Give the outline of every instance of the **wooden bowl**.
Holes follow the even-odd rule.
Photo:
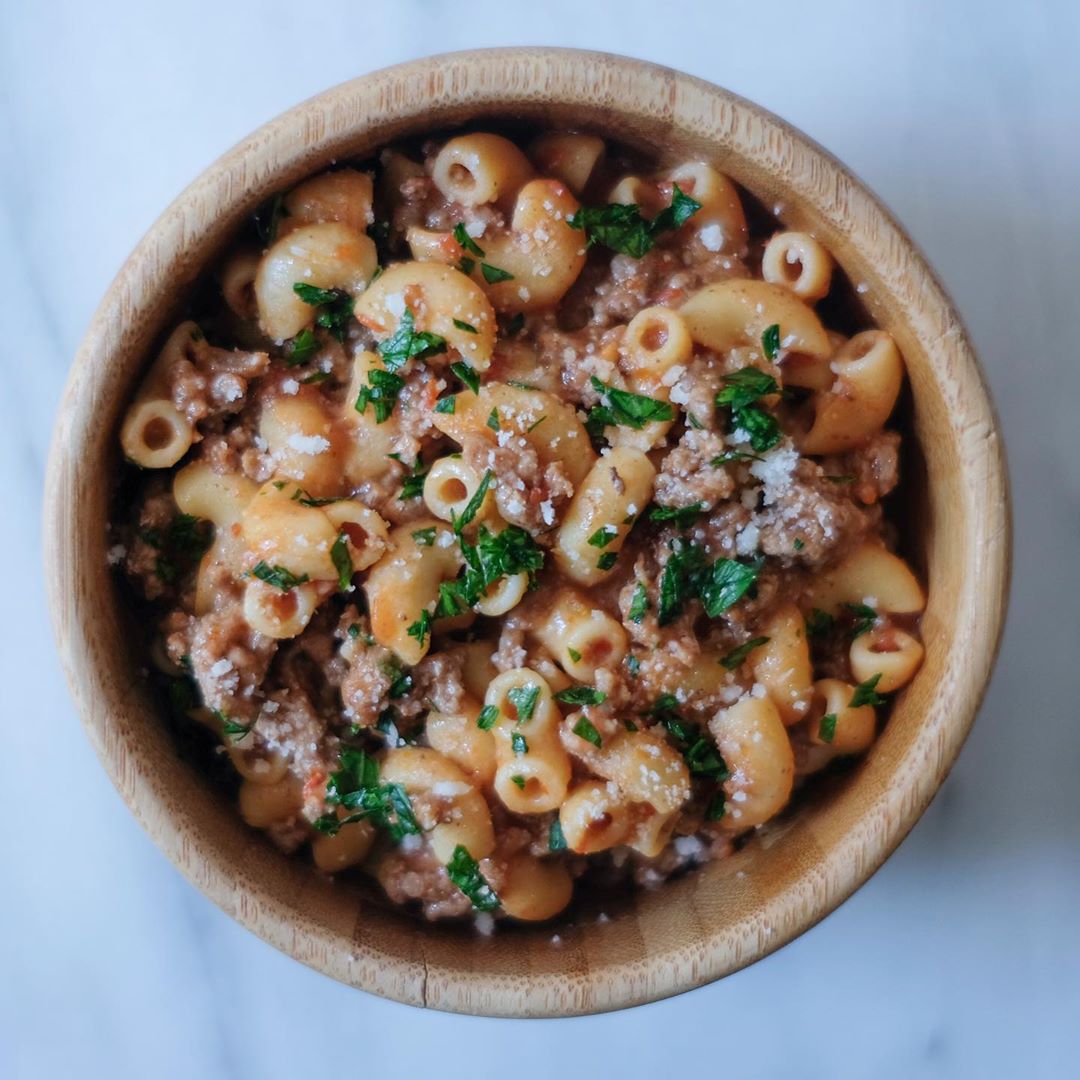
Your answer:
[[[279,949],[338,980],[403,1002],[477,1014],[540,1017],[587,1013],[634,1005],[690,989],[739,969],[778,948],[828,914],[883,863],[927,806],[960,750],[987,683],[1002,626],[1010,568],[1010,517],[1002,443],[987,389],[961,322],[926,262],[887,211],[840,163],[775,116],[721,89],[671,70],[605,54],[532,48],[472,52],[421,60],[365,76],[312,99],[263,127],[207,170],[168,208],[133,253],[104,297],[78,352],[59,413],[48,474],[45,537],[51,609],[63,664],[90,739],[118,789],[144,827],[184,874],[229,914]],[[857,767],[822,787],[730,859],[701,868],[653,892],[638,892],[605,907],[606,921],[586,905],[562,922],[478,936],[469,928],[423,924],[355,884],[325,880],[303,859],[285,857],[242,823],[233,805],[175,752],[140,671],[146,665],[106,563],[108,503],[118,465],[117,420],[155,339],[175,316],[196,276],[261,201],[332,161],[366,153],[403,135],[493,119],[585,128],[672,159],[707,157],[771,208],[779,203],[785,224],[811,230],[828,245],[851,282],[864,283],[865,312],[898,340],[910,373],[904,550],[929,581],[925,666],[897,701],[879,742]]]

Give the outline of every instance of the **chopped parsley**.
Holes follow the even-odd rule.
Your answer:
[[[483,257],[485,252],[468,233],[464,223],[458,223],[454,228],[453,235],[458,244],[466,251],[479,257]]]
[[[684,193],[676,183],[671,204],[659,212],[651,221],[644,218],[636,204],[609,204],[598,207],[581,207],[566,220],[569,227],[585,231],[588,246],[601,244],[613,250],[639,259],[652,249],[660,233],[680,228],[702,205]]]
[[[779,324],[773,324],[768,327],[764,331],[761,338],[763,353],[766,359],[770,361],[775,360],[778,355],[780,347],[780,329]]]
[[[525,777],[519,774],[515,774],[509,779],[522,791],[525,789],[526,783]]]
[[[698,593],[706,613],[713,619],[739,601],[756,582],[760,567],[755,565],[748,565],[732,559],[720,558],[712,566],[698,585]]]
[[[232,720],[220,710],[214,710],[214,714],[222,726],[222,733],[237,743],[251,733],[255,723],[255,719],[245,725]]]
[[[410,308],[406,307],[393,334],[387,339],[378,344],[377,349],[388,371],[395,371],[402,367],[412,358],[423,360],[446,351],[446,342],[443,337],[426,331],[416,331],[414,316]]]
[[[515,279],[514,275],[507,271],[489,264],[485,262],[481,262],[480,266],[482,275],[485,281],[489,284],[494,284]]]
[[[663,725],[683,754],[688,767],[693,775],[711,778],[719,782],[728,778],[730,773],[716,746],[703,734],[699,725],[684,719],[678,711],[678,701],[673,694],[664,694],[659,697],[647,713]]]
[[[685,529],[692,525],[699,515],[703,513],[706,509],[703,503],[698,502],[682,507],[661,506],[657,505],[651,508],[649,516],[651,521],[658,522],[672,522],[678,529]]]
[[[459,378],[474,394],[478,393],[480,385],[480,378],[476,371],[466,361],[461,361],[450,364],[450,371]]]
[[[877,706],[885,703],[885,697],[876,692],[876,687],[882,676],[880,672],[856,686],[849,705],[852,709],[866,705]]]
[[[412,538],[418,545],[426,547],[432,547],[435,542],[437,528],[434,526],[425,528],[414,531],[411,534]]]
[[[574,734],[598,748],[600,748],[602,744],[601,736],[595,727],[585,716],[581,716],[575,724],[573,728]]]
[[[331,373],[326,371],[316,371],[306,376],[300,380],[304,385],[321,383],[331,378]]]
[[[668,403],[614,387],[604,383],[594,376],[590,376],[591,387],[609,403],[592,407],[588,416],[588,425],[592,431],[601,431],[604,426],[624,426],[636,430],[642,430],[648,422],[673,420],[675,416],[674,408]]]
[[[340,756],[340,769],[331,774],[326,786],[326,804],[333,806],[339,806],[350,812],[341,819],[334,813],[324,814],[313,822],[315,828],[327,835],[334,836],[344,825],[367,819],[388,832],[393,840],[400,841],[404,836],[419,834],[421,830],[414,816],[410,799],[404,788],[397,783],[385,784],[380,782],[378,762],[362,750],[344,748]]]
[[[513,732],[511,736],[511,746],[512,752],[516,755],[528,754],[528,744],[525,736],[518,732]]]
[[[431,614],[427,609],[423,609],[420,614],[419,618],[407,628],[407,635],[416,639],[419,645],[423,647],[431,632],[432,618]]]
[[[563,832],[560,820],[557,816],[552,822],[549,829],[548,840],[549,851],[556,852],[567,850],[568,845]]]
[[[872,630],[877,620],[877,612],[871,606],[861,603],[845,603],[844,607],[856,618],[849,635],[853,640]]]
[[[568,646],[567,651],[569,657],[572,662],[577,663],[581,661],[581,653],[577,650]]]
[[[760,453],[772,448],[780,440],[780,430],[776,418],[754,403],[763,397],[779,392],[780,386],[773,377],[757,368],[746,367],[724,376],[724,386],[716,396],[716,405],[730,408],[732,427],[746,431],[753,450]]]
[[[590,536],[587,541],[589,545],[599,548],[605,548],[618,534],[618,528],[613,525],[604,525]]]
[[[213,523],[192,515],[181,513],[174,517],[165,532],[151,528],[142,529],[138,535],[143,542],[158,552],[155,561],[155,573],[165,584],[172,584],[183,574],[195,568],[212,543],[214,535]]]
[[[316,325],[326,329],[341,343],[345,340],[348,324],[353,315],[353,298],[343,290],[333,289],[325,289],[303,282],[295,282],[292,289],[303,302],[318,309],[315,320]]]
[[[763,636],[753,638],[732,650],[720,659],[720,663],[728,670],[734,670],[743,664],[751,652],[770,641],[768,637]]]
[[[331,548],[330,554],[333,565],[338,575],[339,590],[346,591],[350,586],[354,570],[348,547],[348,540],[345,533],[339,534]]]
[[[555,696],[556,700],[565,704],[590,706],[600,704],[607,699],[606,693],[589,686],[575,686],[559,691]]]
[[[813,608],[811,615],[806,618],[807,635],[812,639],[819,640],[829,636],[835,624],[835,617],[819,608]]]
[[[618,558],[618,552],[612,551],[608,551],[601,554],[597,561],[597,567],[603,571],[607,571],[613,568]]]
[[[636,678],[640,671],[640,660],[635,655],[629,655],[626,659],[627,668],[632,678]]]
[[[454,326],[458,329],[468,333],[474,334],[478,334],[476,327],[469,323],[453,317],[452,321]]]
[[[283,591],[287,591],[306,582],[310,579],[307,574],[297,576],[285,568],[278,565],[272,566],[261,560],[252,569],[251,574],[260,580]]]
[[[403,501],[421,497],[428,471],[423,468],[422,459],[419,455],[411,468],[411,473],[404,480],[399,498]]]
[[[486,426],[495,432],[499,432],[501,429],[497,408],[493,407],[486,421]]]
[[[258,208],[253,216],[253,221],[257,235],[264,246],[268,246],[276,240],[281,219],[286,215],[283,201],[284,197],[282,193],[278,192]]]
[[[384,369],[372,367],[367,373],[368,385],[361,388],[354,406],[357,413],[364,414],[369,403],[373,405],[376,423],[381,424],[388,420],[405,384],[403,378]]]
[[[451,859],[447,866],[447,872],[451,881],[471,902],[474,910],[482,912],[491,911],[499,906],[499,898],[484,878],[477,862],[463,845],[458,844],[455,849]]]
[[[638,581],[633,592],[628,613],[629,620],[637,624],[641,623],[650,606],[646,588],[642,582]]]
[[[723,793],[717,793],[710,801],[706,810],[705,817],[707,821],[719,821],[725,816],[726,810],[726,803]]]
[[[472,274],[476,264],[474,259],[467,256],[462,256],[459,260],[457,266],[458,270],[467,276]]]
[[[356,640],[361,635],[361,626],[357,623],[353,623],[347,628],[347,633],[350,639]]]
[[[286,351],[285,362],[287,367],[297,366],[307,361],[318,350],[318,339],[311,329],[302,329],[291,341]]]
[[[531,720],[540,694],[540,687],[533,683],[529,683],[524,686],[511,688],[507,695],[509,701],[515,708],[517,712],[518,723],[524,723]]]
[[[837,714],[833,713],[827,713],[822,716],[819,723],[818,734],[819,739],[823,742],[831,744],[834,740],[837,722]]]
[[[450,395],[439,400],[434,407],[434,412],[442,414],[453,415],[456,409],[456,395]]]
[[[744,451],[734,450],[727,450],[710,460],[709,464],[713,467],[719,467],[731,462],[751,460],[756,461],[760,461],[764,460],[760,455]]]
[[[456,532],[460,535],[464,528],[472,522],[482,505],[485,497],[494,477],[494,472],[488,469],[473,495],[467,503],[460,516],[452,516],[452,524]]]
[[[530,588],[545,559],[543,551],[526,531],[517,526],[509,526],[498,533],[493,533],[481,524],[475,544],[468,542],[458,533],[458,540],[465,562],[461,575],[452,582],[442,582],[439,591],[439,601],[435,613],[437,618],[451,617],[476,604],[492,584],[501,578],[524,572],[529,576]]]
[[[497,707],[493,705],[485,705],[478,714],[477,723],[478,728],[486,731],[491,729],[497,720],[499,715],[499,711]]]

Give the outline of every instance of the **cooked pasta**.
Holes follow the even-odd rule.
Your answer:
[[[893,696],[918,675],[925,587],[892,546],[881,503],[898,482],[899,435],[889,427],[905,376],[900,349],[885,330],[835,319],[846,280],[821,239],[802,231],[756,232],[738,187],[707,160],[655,167],[592,133],[540,131],[521,144],[499,133],[467,131],[334,166],[270,200],[207,277],[207,288],[149,361],[117,433],[132,472],[111,552],[141,595],[151,666],[179,717],[238,775],[238,813],[286,852],[306,851],[319,873],[366,873],[391,899],[435,918],[550,920],[598,878],[652,886],[704,859],[724,857],[788,807],[809,774],[872,748]]]

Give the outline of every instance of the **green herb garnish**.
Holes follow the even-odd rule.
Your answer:
[[[880,672],[856,686],[849,707],[856,708],[865,705],[878,706],[884,704],[886,700],[884,696],[876,692],[876,687],[882,676]]]
[[[330,550],[331,559],[338,576],[339,590],[344,591],[350,587],[353,571],[353,565],[348,546],[348,540],[345,533],[340,533],[336,539]]]
[[[599,748],[602,744],[601,737],[594,725],[584,716],[581,716],[575,724],[573,728],[573,733],[584,740]]]
[[[499,906],[499,899],[481,873],[477,862],[463,845],[457,845],[447,866],[447,872],[451,881],[471,902],[474,910],[482,912],[491,911]]]
[[[585,231],[588,246],[601,244],[613,250],[639,259],[652,249],[660,233],[678,228],[701,208],[701,204],[683,193],[676,183],[673,193],[672,203],[657,214],[651,221],[644,218],[636,204],[609,204],[598,207],[581,207],[567,219],[568,226]]]
[[[751,652],[768,642],[770,638],[762,636],[753,638],[732,650],[720,659],[720,663],[728,670],[734,670],[743,664]]]
[[[317,326],[325,328],[339,341],[343,342],[346,336],[349,320],[353,317],[353,297],[342,290],[321,288],[302,282],[295,282],[292,289],[302,301],[318,309],[315,320]]]
[[[396,371],[413,358],[423,360],[446,351],[446,342],[443,337],[426,331],[416,331],[414,316],[410,308],[406,307],[393,334],[376,347],[388,371]]]
[[[298,577],[287,569],[278,565],[271,566],[261,559],[252,569],[251,574],[260,580],[283,591],[287,591],[308,581],[309,577],[306,573]]]
[[[575,686],[564,689],[555,694],[555,699],[564,704],[591,706],[600,704],[607,699],[606,693],[589,686]]]

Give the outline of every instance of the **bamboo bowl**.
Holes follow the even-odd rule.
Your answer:
[[[1002,443],[987,389],[960,320],[929,267],[889,213],[845,168],[801,134],[757,106],[702,81],[646,63],[602,54],[532,48],[471,52],[417,61],[357,79],[306,102],[260,129],[204,172],[159,218],[112,283],[79,349],[59,413],[48,473],[44,530],[51,610],[62,661],[79,711],[99,757],[136,817],[179,869],[226,912],[279,949],[338,980],[403,1002],[475,1014],[541,1017],[589,1013],[640,1004],[714,981],[779,948],[829,913],[878,868],[915,823],[946,776],[967,734],[990,674],[1003,621],[1010,565],[1010,515]],[[779,824],[765,829],[731,859],[699,869],[659,889],[608,902],[603,920],[587,904],[559,923],[478,937],[469,928],[423,925],[357,885],[323,879],[304,860],[285,857],[241,821],[232,804],[175,753],[140,671],[144,664],[106,562],[106,524],[111,483],[118,467],[115,426],[152,343],[180,307],[193,280],[261,201],[335,159],[363,155],[402,135],[489,119],[509,119],[589,129],[671,159],[704,155],[770,207],[781,203],[786,225],[811,230],[831,249],[850,281],[865,283],[865,313],[897,338],[909,368],[907,492],[902,501],[904,551],[929,583],[924,668],[897,701],[880,740],[857,768],[820,786]]]

